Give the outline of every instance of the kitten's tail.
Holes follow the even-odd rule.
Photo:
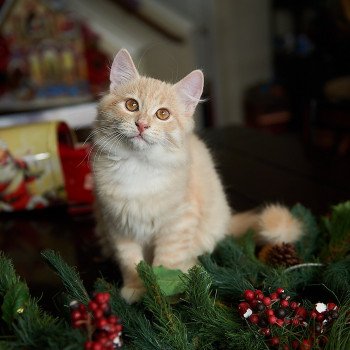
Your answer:
[[[298,240],[302,234],[302,226],[300,221],[293,217],[290,211],[286,207],[276,204],[265,206],[262,210],[255,210],[239,213],[234,213],[231,218],[230,231],[231,235],[236,236],[242,235],[251,228],[257,233],[257,241],[263,243],[272,243],[293,242]]]

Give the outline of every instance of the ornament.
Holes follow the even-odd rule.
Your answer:
[[[320,346],[320,341],[314,339],[322,338],[322,346],[327,343],[327,338],[323,335],[329,328],[334,319],[338,318],[339,314],[338,308],[336,304],[332,303],[325,304],[321,302],[317,303],[311,310],[292,300],[286,291],[280,287],[274,292],[267,296],[260,290],[246,290],[243,294],[245,300],[238,305],[238,310],[241,316],[246,322],[250,324],[251,329],[257,331],[266,338],[266,344],[273,348],[278,347],[281,349],[290,349],[289,344],[292,349],[307,350],[312,348],[314,340]],[[300,337],[301,341],[289,339],[285,339],[287,334],[302,334],[304,338]],[[280,336],[284,334],[283,338],[276,337],[276,333]],[[282,332],[277,330],[277,327],[283,329]]]
[[[122,332],[122,326],[120,320],[117,316],[111,314],[110,306],[109,303],[110,297],[109,293],[96,293],[93,299],[89,301],[88,306],[83,305],[76,301],[70,302],[72,327],[75,328],[85,329],[88,334],[88,339],[85,343],[84,348],[86,350],[111,350],[121,348],[122,344],[121,336]]]

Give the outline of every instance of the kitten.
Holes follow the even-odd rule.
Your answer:
[[[195,70],[174,85],[151,78],[140,76],[128,52],[123,48],[115,57],[110,74],[110,92],[100,101],[94,132],[94,151],[93,170],[95,183],[97,228],[105,254],[112,254],[119,264],[123,278],[122,296],[129,303],[139,300],[144,290],[135,268],[142,259],[152,264],[186,271],[195,264],[199,255],[213,250],[217,242],[227,234],[238,235],[243,233],[250,227],[257,229],[261,239],[276,242],[290,242],[298,239],[301,233],[300,224],[284,206],[272,205],[259,212],[254,211],[232,215],[210,153],[202,141],[193,133],[194,125],[193,114],[202,94],[204,79],[201,70]]]

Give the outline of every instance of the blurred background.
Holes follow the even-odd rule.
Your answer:
[[[310,142],[318,128],[315,142],[330,148],[336,141],[340,152],[346,152],[348,144],[345,136],[338,135],[339,128],[349,128],[350,60],[350,0],[198,0],[184,1],[170,0],[0,0],[0,127],[25,120],[32,121],[39,117],[64,119],[74,128],[89,126],[95,115],[95,101],[108,87],[108,68],[117,51],[124,47],[129,50],[142,73],[173,83],[195,68],[203,69],[206,78],[205,97],[209,100],[198,110],[198,126],[214,128],[234,124],[263,129],[273,132],[299,132]]]

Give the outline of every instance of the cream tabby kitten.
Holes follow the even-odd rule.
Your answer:
[[[210,154],[203,142],[193,133],[194,125],[193,114],[202,94],[204,79],[201,70],[195,70],[174,85],[151,78],[140,76],[128,52],[123,48],[115,57],[110,74],[110,92],[100,101],[94,133],[94,148],[95,152],[93,166],[96,196],[97,230],[101,238],[103,248],[117,260],[123,276],[122,296],[130,304],[142,296],[143,286],[134,267],[143,259],[156,266],[160,265],[186,271],[195,264],[199,255],[213,250],[217,242],[227,234],[238,235],[244,233],[250,226],[258,230],[260,239],[276,242],[289,242],[298,239],[301,233],[300,223],[294,219],[286,208],[277,205],[269,206],[260,212],[232,214]]]

